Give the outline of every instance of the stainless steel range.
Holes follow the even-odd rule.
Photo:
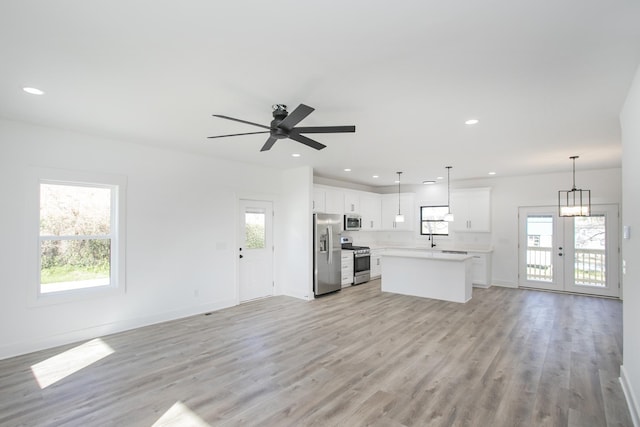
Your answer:
[[[370,248],[366,246],[356,246],[352,244],[352,238],[349,236],[342,236],[341,239],[342,250],[349,250],[353,251],[354,257],[354,278],[353,285],[364,283],[370,280]]]

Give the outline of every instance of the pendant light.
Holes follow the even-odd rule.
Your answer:
[[[564,217],[590,216],[590,209],[591,205],[590,200],[590,190],[577,189],[575,183],[575,160],[580,156],[571,156],[570,158],[573,162],[573,185],[571,190],[560,190],[558,193],[559,216]]]
[[[397,172],[398,176],[398,213],[395,218],[395,222],[398,223],[402,223],[406,220],[405,219],[404,215],[401,214],[400,209],[400,177],[402,173],[403,172]]]
[[[453,166],[448,166],[446,167],[447,171],[447,190],[448,202],[447,200],[448,213],[443,217],[444,221],[449,222],[453,222],[454,220],[454,216],[451,212],[450,199],[450,170]]]

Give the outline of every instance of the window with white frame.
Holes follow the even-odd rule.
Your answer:
[[[42,296],[84,292],[89,289],[105,289],[122,287],[124,275],[123,232],[124,220],[123,215],[124,187],[121,179],[87,180],[50,179],[40,176],[38,181],[39,189],[39,223],[38,242],[39,246],[38,271],[38,288],[37,295]],[[74,173],[67,173],[67,177],[74,177]]]

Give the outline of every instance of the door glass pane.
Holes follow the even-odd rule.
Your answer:
[[[549,282],[553,281],[552,247],[553,243],[553,217],[550,215],[543,215],[537,216],[527,216],[527,250],[526,254],[527,262],[527,280],[531,280]]]
[[[588,217],[574,217],[574,243],[575,247],[574,274],[575,285],[582,285],[603,287],[606,286],[606,226],[606,217],[603,215],[596,215]]]
[[[256,210],[252,211],[245,211],[245,217],[246,249],[264,249],[266,245],[266,237],[265,230],[266,216],[264,210]]]

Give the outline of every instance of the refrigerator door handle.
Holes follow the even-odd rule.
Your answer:
[[[328,251],[327,260],[328,264],[332,264],[333,262],[333,242],[332,227],[328,225],[327,229],[328,239],[328,248],[327,253]]]

